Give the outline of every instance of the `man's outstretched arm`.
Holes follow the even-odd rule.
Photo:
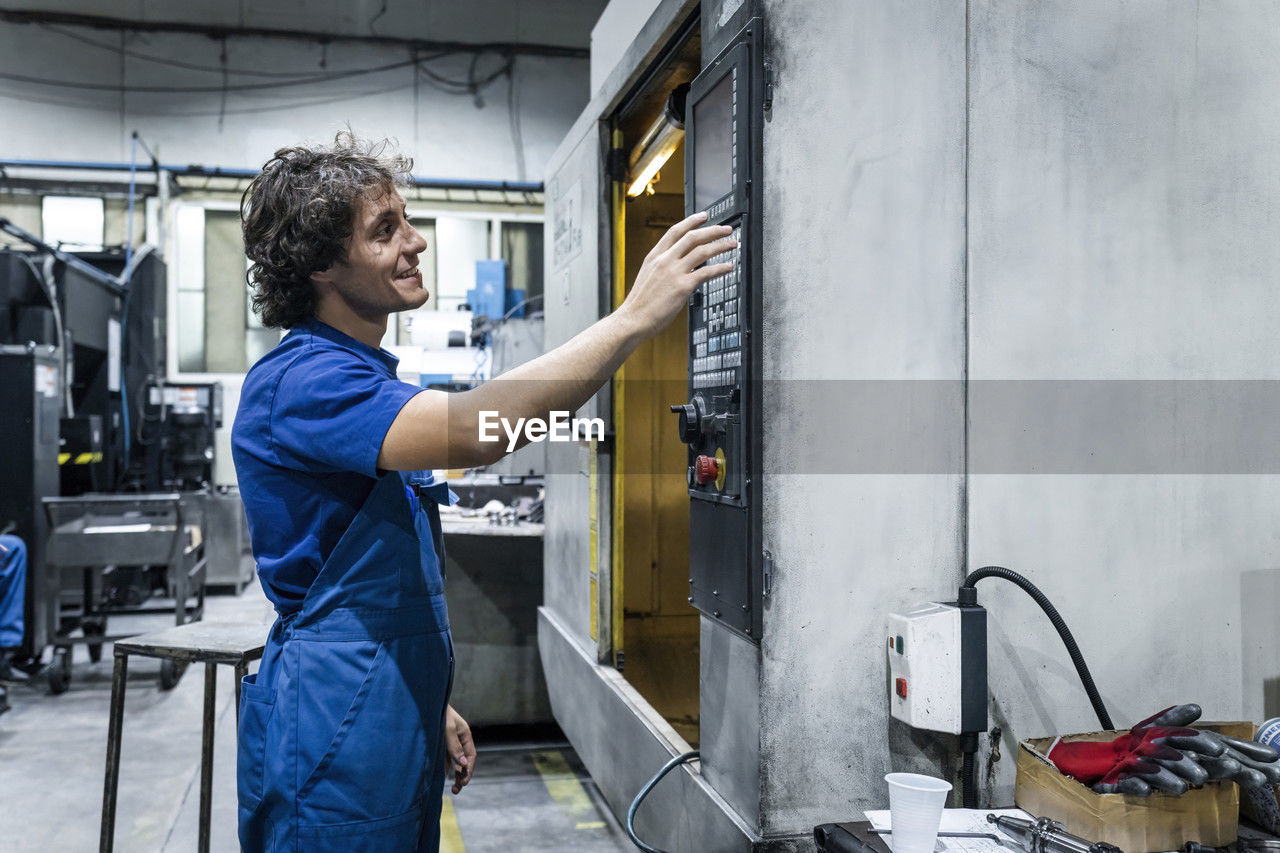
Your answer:
[[[480,442],[480,411],[494,411],[506,419],[545,417],[552,411],[575,411],[588,401],[640,344],[658,333],[676,317],[697,285],[732,270],[731,264],[701,266],[711,258],[735,246],[727,226],[698,227],[706,218],[699,213],[671,227],[647,256],[625,301],[617,310],[558,347],[470,391],[453,394],[431,390],[414,396],[402,409],[387,432],[376,464],[383,470],[409,470],[471,467],[493,463],[507,453],[506,441]]]

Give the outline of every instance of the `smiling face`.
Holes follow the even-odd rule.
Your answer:
[[[317,284],[319,301],[334,307],[341,306],[365,322],[384,322],[387,314],[421,307],[429,297],[418,267],[419,256],[427,247],[426,239],[407,221],[404,200],[394,188],[386,187],[372,191],[358,206],[353,216],[353,230],[346,247],[345,258],[326,270],[313,274],[311,279]]]

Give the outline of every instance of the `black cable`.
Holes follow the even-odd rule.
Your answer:
[[[95,91],[125,91],[133,93],[162,93],[169,94],[192,93],[217,93],[223,91],[224,86],[127,86],[119,84],[99,83],[59,80],[5,72],[0,72],[0,79],[4,79],[39,85]],[[237,92],[269,89],[325,83],[403,68],[416,63],[411,59],[386,64],[377,67],[283,79],[271,82],[238,84],[225,87],[227,91]]]
[[[663,778],[674,768],[686,762],[700,759],[700,753],[696,749],[678,756],[668,761],[648,783],[642,788],[633,801],[627,814],[625,828],[629,838],[638,848],[646,853],[665,853],[665,851],[653,847],[640,840],[634,831],[634,819],[639,807],[644,799],[657,784]]]
[[[464,80],[458,80],[452,79],[431,70],[424,64],[418,63],[418,69],[433,87],[450,94],[459,95],[477,95],[479,91],[509,72],[513,62],[509,58],[495,71],[483,77],[477,77],[475,63],[481,53],[473,53],[473,60],[469,66],[468,77]]]
[[[53,25],[43,24],[44,28],[68,38],[133,59],[167,66],[211,73],[222,74],[224,69],[220,67],[169,59],[133,51],[87,38]],[[258,77],[268,79],[298,79],[303,72],[289,71],[285,72],[227,68],[224,73],[231,75]],[[459,53],[461,50],[438,50],[425,54],[421,52],[421,48],[415,47],[415,64],[432,61]],[[375,68],[359,69],[350,69],[340,72],[327,72],[321,77],[326,80],[331,73],[347,74],[352,73],[358,74],[379,70],[380,66]],[[321,69],[327,68],[326,56],[323,52],[320,64]],[[321,42],[322,51],[327,51],[328,43]],[[202,115],[205,113],[187,113],[183,115]]]
[[[962,735],[962,769],[961,773],[962,785],[962,806],[967,809],[974,809],[978,808],[976,785],[976,763],[975,758],[978,747],[978,734],[974,732],[967,732]]]
[[[999,577],[1010,581],[1021,588],[1031,596],[1046,614],[1064,643],[1103,730],[1113,730],[1113,724],[1077,644],[1064,620],[1047,597],[1027,578],[1007,568],[996,566],[986,566],[978,569],[968,575],[960,587],[962,597],[964,589],[973,589],[977,581],[987,577]]]
[[[218,116],[218,133],[222,134],[226,112],[227,100],[229,88],[229,81],[227,63],[227,43],[225,37],[221,41],[220,55],[221,73],[221,85],[220,100]]]
[[[479,91],[511,71],[512,63],[508,58],[495,72],[477,78],[475,65],[482,51],[474,52],[467,80],[453,80],[430,70],[424,64],[461,51],[443,52],[379,66],[339,72],[284,78],[272,82],[210,86],[156,86],[105,84],[50,79],[10,73],[0,72],[0,78],[37,85],[92,91],[121,91],[135,93],[158,93],[169,94],[192,93],[245,93],[264,90],[269,91],[284,87],[326,83],[413,66],[425,76],[430,83],[449,94],[478,96]],[[226,110],[224,113],[260,111],[256,110]],[[186,113],[185,115],[217,115],[221,113]],[[242,73],[227,69],[225,73]],[[326,103],[332,101],[324,100],[315,103]],[[77,105],[67,102],[61,102],[67,105]]]
[[[54,33],[81,43],[124,56],[128,58],[172,67],[214,73],[218,73],[222,70],[215,66],[187,62],[141,53],[94,40],[50,24],[39,24],[44,28]],[[289,78],[297,76],[297,72],[263,71],[254,70],[229,70],[229,74],[267,78]]]
[[[517,78],[515,66],[516,58],[512,56],[508,68],[508,115],[515,158],[517,178],[521,181],[525,179],[526,170],[523,137],[520,117],[519,102],[517,94]]]
[[[368,26],[370,34],[376,34],[374,28],[374,23],[379,19],[386,14],[388,5],[388,0],[382,0],[381,6],[378,12],[369,19]]]
[[[412,82],[392,86],[360,91],[355,91],[335,96],[329,96],[307,100],[294,100],[280,101],[264,106],[230,108],[220,112],[227,115],[240,115],[264,113],[268,112],[275,113],[282,111],[344,102],[401,91],[412,87]],[[162,115],[168,117],[202,117],[219,115],[220,111],[213,110],[199,111],[149,110],[135,108],[131,108],[131,113],[137,115]],[[31,99],[38,103],[47,103],[48,99]]]
[[[195,34],[215,39],[226,37],[278,39],[316,43],[358,43],[400,48],[404,47],[461,52],[492,50],[516,52],[525,55],[555,58],[586,59],[590,56],[588,48],[525,42],[489,42],[481,43],[371,35],[367,36],[353,33],[241,26],[226,26],[178,21],[145,21],[94,15],[0,8],[0,21],[23,24],[60,24],[71,26],[118,30],[124,32],[151,32],[171,34]]]
[[[291,100],[279,101],[263,106],[239,108],[229,108],[222,112],[226,115],[241,115],[283,111],[342,102],[391,93],[411,88],[412,82],[398,85],[306,100]],[[2,92],[0,97],[44,105],[54,104],[76,108],[92,108],[101,105],[94,99],[81,100],[62,99],[45,96],[26,96],[12,92]],[[161,115],[167,117],[213,117],[221,113],[217,110],[178,111],[130,107],[130,113],[136,115]]]

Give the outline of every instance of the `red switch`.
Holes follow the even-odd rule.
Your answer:
[[[699,485],[703,485],[715,481],[719,475],[719,463],[715,458],[704,455],[699,455],[695,462],[695,477]]]
[[[905,679],[901,678],[897,678],[895,681],[895,691],[898,696],[905,699],[907,695],[907,684]]]

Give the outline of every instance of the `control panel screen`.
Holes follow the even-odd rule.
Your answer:
[[[694,147],[694,209],[704,210],[733,189],[732,161],[733,91],[733,75],[726,75],[693,106],[694,121],[697,131]]]

